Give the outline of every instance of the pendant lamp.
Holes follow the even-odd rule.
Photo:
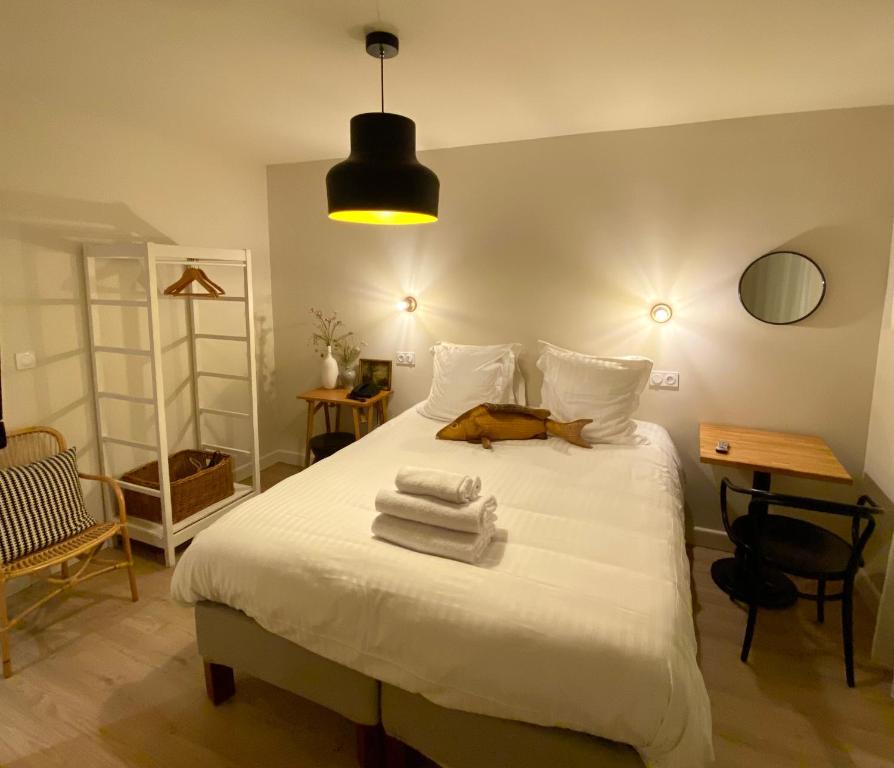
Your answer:
[[[384,112],[384,60],[398,55],[399,39],[391,33],[376,31],[366,35],[366,51],[380,61],[381,111],[355,115],[350,122],[350,156],[329,170],[326,179],[329,218],[338,221],[385,225],[399,225],[429,223],[437,220],[439,195],[439,180],[431,170],[418,162],[415,152],[415,123],[406,116]]]

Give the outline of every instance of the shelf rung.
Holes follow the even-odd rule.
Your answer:
[[[127,307],[128,306],[148,306],[148,301],[140,299],[96,299],[92,298],[87,301],[90,305]]]
[[[151,444],[114,437],[106,435],[103,435],[101,439],[105,442],[107,442],[124,445],[132,447],[150,450],[154,452],[158,451],[157,446]]]
[[[198,371],[195,376],[203,376],[233,380],[249,381],[249,376],[206,371]]]
[[[219,266],[244,268],[247,266],[245,261],[236,260],[190,259],[170,259],[159,258],[155,261],[159,265],[177,265],[203,267],[206,266]]]
[[[154,399],[103,391],[101,391],[96,393],[98,398],[113,399],[147,405],[155,405]]]
[[[93,259],[112,260],[141,260],[145,257],[141,255],[124,255],[118,254],[114,255],[98,254],[87,252],[86,256]]]
[[[212,339],[217,340],[240,341],[247,341],[247,337],[243,336],[231,335],[215,334],[195,333],[195,339]]]
[[[203,448],[217,450],[226,453],[237,453],[245,455],[252,455],[251,451],[239,448],[212,444],[208,443],[203,443]]]
[[[143,349],[136,348],[105,346],[96,346],[92,348],[96,352],[100,352],[146,356],[151,356],[151,351]]]
[[[162,347],[162,352],[165,353],[169,352],[175,349],[179,346],[188,342],[189,340],[189,336],[184,336],[179,338],[175,339]]]
[[[246,301],[245,297],[237,296],[229,296],[225,295],[217,296],[201,294],[177,294],[171,295],[161,294],[161,297],[167,299],[185,299],[206,300],[220,302],[244,302]]]
[[[242,412],[222,409],[209,408],[199,407],[199,413],[205,413],[225,416],[245,418],[250,418],[250,414]]]
[[[117,482],[121,487],[131,491],[141,493],[158,498],[162,497],[159,490],[135,484],[118,479]]]

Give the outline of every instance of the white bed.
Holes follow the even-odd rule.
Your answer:
[[[240,609],[265,629],[337,663],[451,709],[580,731],[634,746],[647,764],[659,768],[697,768],[712,761],[710,705],[696,659],[678,456],[664,428],[638,421],[646,445],[578,448],[556,439],[496,443],[491,452],[475,445],[434,440],[439,424],[411,409],[345,449],[243,504],[197,537],[175,570],[172,589],[175,598],[191,604],[205,599]],[[485,491],[497,495],[499,525],[507,539],[493,544],[478,567],[404,550],[370,536],[376,489],[389,485],[402,463],[480,474]]]

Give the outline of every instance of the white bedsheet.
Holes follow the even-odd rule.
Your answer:
[[[657,768],[697,768],[712,761],[710,705],[696,659],[678,457],[666,431],[655,424],[637,423],[647,445],[578,448],[558,439],[495,443],[492,451],[470,444],[434,440],[440,425],[410,409],[349,447],[245,503],[197,536],[178,564],[172,583],[173,597],[189,604],[206,598],[244,611],[263,627],[329,659],[450,708],[577,730],[633,745],[648,764]],[[376,490],[389,485],[402,464],[434,467],[481,476],[484,491],[498,497],[498,529],[506,529],[506,541],[492,544],[479,567],[409,551],[370,536]]]

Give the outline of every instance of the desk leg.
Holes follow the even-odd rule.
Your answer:
[[[355,440],[359,440],[361,436],[360,417],[359,408],[355,407],[352,407],[352,411],[353,421]]]
[[[305,455],[304,465],[306,469],[310,464],[310,459],[311,455],[310,442],[313,436],[315,405],[314,401],[307,401],[307,417],[306,432]]]
[[[324,403],[324,407],[326,430],[327,433],[331,433],[330,410],[330,406],[328,403]]]
[[[335,415],[336,433],[341,431],[340,425],[341,417],[341,405],[335,405]]]
[[[714,562],[711,568],[712,577],[715,583],[734,600],[747,601],[749,590],[749,581],[744,552],[737,550],[735,557],[721,559]],[[797,589],[794,583],[784,574],[765,565],[762,569],[760,592],[758,603],[763,608],[784,608],[793,605],[797,600]],[[757,471],[753,474],[753,489],[769,491],[771,479],[770,473]],[[756,515],[767,514],[767,504],[754,500],[749,504],[748,515]]]

